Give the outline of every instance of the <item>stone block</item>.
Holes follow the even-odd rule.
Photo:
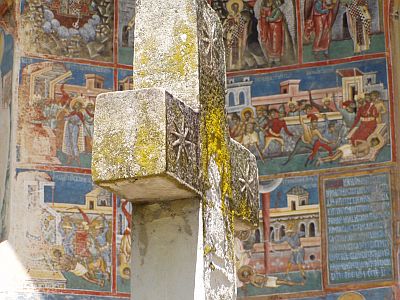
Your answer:
[[[98,185],[122,196],[132,201],[141,202],[184,199],[198,195],[198,155],[196,151],[198,136],[196,112],[186,107],[180,102],[163,89],[154,88],[100,94],[97,99],[93,149],[92,170],[93,181]]]
[[[235,216],[235,230],[245,230],[249,228],[254,228],[258,227],[259,198],[258,186],[259,184],[258,175],[258,171],[256,161],[256,157],[246,148],[239,143],[232,139],[230,139],[229,147],[230,149],[231,157],[232,185],[232,197],[231,208]]]

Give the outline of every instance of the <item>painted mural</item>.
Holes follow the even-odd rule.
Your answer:
[[[320,210],[318,190],[318,177],[301,177],[278,179],[276,189],[270,192],[267,199],[262,201],[263,209],[261,215],[264,217],[260,221],[260,227],[254,231],[240,232],[235,236],[235,246],[238,274],[238,296],[242,297],[318,290],[322,290],[321,270],[322,266],[321,257],[321,237]]]
[[[385,51],[385,42],[383,24],[383,1],[371,0],[338,0],[305,0],[301,2],[302,7],[303,39],[303,58],[304,62],[316,61],[330,59],[347,57]]]
[[[11,228],[10,241],[26,269],[29,276],[25,283],[25,288],[78,289],[104,291],[111,291],[112,270],[112,238],[113,234],[112,221],[112,195],[108,192],[93,185],[90,175],[22,169],[17,169],[17,181],[19,189],[15,191],[18,204],[11,207],[13,217],[18,219]],[[26,219],[27,214],[32,217]]]
[[[118,3],[119,11],[118,28],[118,62],[122,64],[132,65],[133,59],[133,51],[134,43],[133,45],[134,35],[134,29],[135,21],[134,17],[135,11],[135,1],[125,0],[119,0]]]
[[[235,70],[252,69],[264,67],[272,67],[293,64],[298,61],[298,50],[297,19],[296,4],[294,0],[256,0],[249,1],[237,0],[230,0],[228,1],[211,1],[213,7],[219,14],[224,30],[224,37],[226,56],[227,70]]]
[[[91,1],[85,0],[29,0],[21,2],[21,12],[22,20],[21,33],[24,46],[26,51],[30,53],[46,54],[76,58],[80,58],[111,62],[113,57],[114,5],[113,0],[95,0]]]
[[[377,299],[388,300],[394,300],[395,297],[391,288],[378,288],[376,289],[363,290],[344,292],[327,294],[326,296],[317,297],[297,298],[293,300],[373,300]]]
[[[117,290],[120,292],[125,292],[130,293],[131,291],[130,283],[131,273],[131,237],[132,215],[132,204],[126,200],[122,199],[117,199],[117,233],[116,237],[117,249]]]
[[[67,294],[48,293],[32,292],[15,292],[15,293],[4,295],[0,294],[3,300],[17,300],[15,299],[22,300],[114,300],[127,299],[127,297],[120,297],[116,296],[110,297],[105,296],[85,295],[87,294],[82,295],[69,293]]]
[[[133,74],[132,70],[118,70],[118,84],[117,89],[118,91],[131,90],[133,89]]]
[[[6,234],[7,210],[9,198],[9,179],[10,149],[8,141],[11,139],[11,124],[12,122],[11,111],[13,80],[14,43],[13,28],[14,22],[11,13],[12,6],[13,3],[9,1],[1,1],[0,4],[0,86],[0,136],[6,140],[0,144],[0,164],[2,167],[0,173],[0,241],[2,241]]]
[[[17,161],[22,165],[39,164],[72,166],[83,168],[90,168],[91,162],[91,152],[93,133],[93,126],[95,103],[96,96],[100,93],[113,90],[113,73],[111,69],[52,61],[44,61],[25,58],[21,60],[19,105],[19,132],[17,145],[18,155]]]
[[[390,100],[388,90],[388,81],[385,58],[337,65],[326,67],[316,67],[307,69],[244,77],[234,77],[229,80],[226,101],[229,116],[231,137],[245,146],[257,156],[260,175],[265,175],[312,170],[391,161],[391,139]]]
[[[398,221],[392,211],[396,200],[389,190],[391,183],[391,162],[395,160],[393,108],[390,57],[384,19],[389,17],[385,2],[380,0],[211,0],[211,4],[218,13],[223,25],[228,75],[226,101],[230,135],[256,155],[262,181],[273,183],[275,189],[260,196],[261,206],[259,228],[237,232],[234,239],[239,299],[356,300],[394,300],[399,294],[394,287],[379,287],[397,281],[400,252],[394,238],[399,238],[400,227],[392,228],[392,222]],[[16,9],[14,1],[0,0],[0,136],[9,131],[13,84],[18,93],[17,104],[16,152],[17,170],[11,170],[13,200],[8,209],[13,226],[8,229],[8,238],[17,250],[30,278],[23,284],[28,293],[0,295],[0,299],[93,300],[130,298],[131,288],[131,204],[92,184],[90,173],[95,98],[101,92],[132,89],[132,69],[134,38],[134,1],[122,0],[22,0],[18,2],[20,44],[14,45],[12,12]],[[13,48],[21,48],[24,57],[19,61],[19,74],[13,74]],[[0,178],[0,217],[5,219],[3,182],[7,176],[4,168]],[[0,142],[1,160],[8,151]],[[372,188],[366,185],[371,182],[377,183]],[[354,237],[363,237],[363,244]]]

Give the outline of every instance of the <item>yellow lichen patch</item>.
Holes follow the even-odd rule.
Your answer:
[[[144,122],[144,124],[139,127],[137,132],[136,141],[134,147],[134,153],[135,161],[140,167],[139,172],[135,175],[139,176],[143,176],[157,173],[159,168],[159,161],[158,161],[160,149],[160,143],[162,143],[162,135],[156,127],[154,123],[150,122]]]
[[[246,197],[243,197],[240,201],[238,205],[236,205],[235,209],[231,212],[234,217],[238,217],[239,219],[252,225],[256,227],[257,227],[258,224],[257,224],[252,223],[254,222],[253,213],[250,206],[248,204]]]
[[[145,43],[141,45],[140,50],[135,53],[135,59],[134,63],[136,70],[133,76],[133,89],[148,88],[156,85],[156,82],[147,81],[147,77],[152,75],[155,71],[153,66],[157,66],[160,62],[155,60],[155,56],[151,54],[157,53],[157,47],[154,39],[148,38]],[[152,68],[149,67],[152,66]]]
[[[144,176],[158,173],[162,170],[163,166],[160,166],[160,159],[165,153],[163,152],[164,138],[163,134],[160,130],[159,125],[149,113],[149,103],[145,101],[140,107],[140,115],[143,116],[139,127],[137,131],[133,152],[135,163],[141,168],[136,172],[135,176]]]
[[[164,71],[172,75],[178,79],[180,77],[184,77],[195,70],[197,66],[197,50],[196,41],[195,30],[188,25],[182,22],[178,22],[180,23],[175,24],[173,31],[173,45],[171,48],[169,53],[166,58],[166,63],[162,65],[167,69]]]
[[[232,198],[232,175],[230,149],[228,144],[229,140],[226,124],[226,117],[224,107],[224,87],[210,78],[203,78],[203,86],[201,99],[202,103],[201,126],[201,139],[202,143],[201,152],[202,171],[204,175],[204,182],[208,182],[208,167],[211,159],[214,159],[221,177],[220,187],[221,189],[221,209],[228,229],[226,235],[226,240],[233,244],[233,223],[234,215],[231,210],[232,206],[231,200]],[[207,199],[204,195],[203,200],[204,212],[207,213],[207,207],[211,207],[212,203],[207,203]],[[227,255],[232,259],[235,257],[233,251]],[[206,185],[205,189],[209,189]],[[204,236],[207,234],[203,232]]]
[[[133,87],[136,89],[141,88],[146,88],[164,86],[165,82],[165,75],[168,74],[168,79],[180,80],[184,80],[187,75],[197,70],[197,49],[196,32],[190,25],[180,21],[173,27],[173,37],[171,46],[167,52],[161,55],[157,48],[155,41],[149,38],[144,45],[140,46],[140,51],[136,54],[134,64],[136,68]],[[154,55],[156,53],[159,55]]]
[[[97,145],[95,145],[96,149],[93,153],[92,162],[93,167],[92,170],[92,176],[94,182],[102,180],[100,172],[109,173],[106,177],[121,178],[126,177],[127,170],[123,167],[127,165],[124,163],[130,155],[131,150],[128,146],[125,141],[125,134],[122,132],[112,134],[103,136],[100,143]],[[114,170],[102,170],[102,166],[115,166]]]

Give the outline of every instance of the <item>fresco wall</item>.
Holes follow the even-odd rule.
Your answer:
[[[266,0],[246,1],[237,0],[217,1],[211,2],[223,21],[227,54],[228,81],[226,103],[231,137],[246,147],[256,156],[262,185],[270,192],[261,194],[260,225],[256,230],[236,234],[235,244],[238,274],[238,297],[244,299],[299,299],[299,292],[307,296],[303,299],[395,299],[399,297],[396,288],[356,290],[396,284],[398,261],[393,219],[397,198],[391,187],[395,158],[393,84],[388,33],[388,3],[381,1],[331,1],[327,0],[273,1]]]
[[[0,148],[2,166],[11,161],[12,167],[8,170],[3,167],[0,176],[0,188],[1,236],[8,241],[17,262],[25,269],[23,280],[18,280],[18,286],[5,292],[1,287],[0,299],[121,299],[130,297],[130,223],[131,205],[93,184],[90,173],[94,113],[97,94],[129,88],[132,71],[131,63],[133,55],[133,9],[131,1],[60,1],[27,0],[23,1],[0,1],[1,22],[0,37],[1,88],[0,113],[2,142]],[[3,144],[3,136],[12,139],[12,146],[8,149],[9,142]]]
[[[11,163],[10,150],[12,112],[11,108],[12,104],[13,82],[13,67],[15,47],[15,21],[13,13],[14,7],[12,1],[0,1],[0,135],[3,140],[0,144],[0,164],[2,167],[0,171],[0,241],[5,238],[8,228],[7,224],[8,212],[8,206],[10,194],[10,161]]]
[[[395,103],[388,34],[389,3],[381,0],[213,0],[209,2],[218,13],[224,26],[228,79],[226,103],[230,135],[256,155],[261,181],[269,192],[261,194],[260,226],[252,231],[237,232],[235,239],[238,297],[242,299],[397,299],[399,226],[395,227],[397,195],[391,188],[395,180],[393,169],[396,161],[394,125]],[[131,204],[92,184],[90,173],[94,113],[97,95],[104,92],[132,89],[132,69],[134,22],[134,1],[122,0],[77,1],[73,0],[0,0],[0,83],[3,91],[0,95],[0,135],[12,138],[10,149],[0,142],[0,163],[11,166],[0,173],[0,235],[7,239],[27,273],[17,291],[0,294],[1,299],[117,299],[130,297],[131,253]]]

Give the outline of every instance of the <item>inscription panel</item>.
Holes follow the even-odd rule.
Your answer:
[[[389,173],[382,172],[373,174],[350,177],[324,179],[324,186],[327,245],[326,249],[328,269],[328,284],[339,284],[383,280],[391,280],[393,276],[392,247],[390,177]]]

